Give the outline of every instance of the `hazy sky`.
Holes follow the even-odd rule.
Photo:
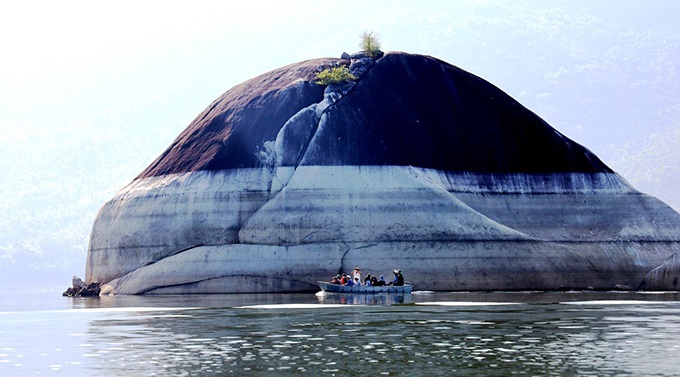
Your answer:
[[[168,1],[66,2],[16,2],[0,5],[0,256],[0,282],[4,279],[46,277],[63,279],[65,286],[73,273],[82,277],[90,228],[99,207],[154,160],[209,103],[232,86],[271,69],[302,60],[357,51],[361,31],[376,30],[386,51],[396,50],[435,56],[493,82],[564,134],[589,148],[642,192],[655,195],[678,210],[680,206],[680,48],[680,1],[369,1],[317,2],[172,2]]]

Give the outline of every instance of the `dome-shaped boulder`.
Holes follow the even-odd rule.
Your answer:
[[[377,60],[316,59],[290,65],[264,74],[228,90],[193,121],[161,156],[102,207],[93,226],[86,267],[86,280],[103,282],[103,292],[128,294],[310,291],[316,289],[315,282],[358,266],[377,275],[399,267],[418,290],[544,290],[562,288],[613,289],[616,285],[637,288],[647,275],[680,249],[680,215],[658,200],[637,191],[584,147],[570,140],[495,86],[461,69],[431,57],[390,52]],[[316,71],[347,64],[359,76],[355,81],[322,87],[315,82]]]

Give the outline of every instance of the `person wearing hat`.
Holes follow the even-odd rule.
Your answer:
[[[353,279],[358,278],[361,283],[362,278],[362,274],[358,266],[357,266],[351,274],[351,275]]]

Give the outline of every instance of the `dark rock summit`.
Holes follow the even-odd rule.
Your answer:
[[[680,251],[680,215],[661,202],[634,189],[588,150],[563,135],[502,91],[478,77],[432,57],[391,52],[375,59],[360,54],[300,62],[263,74],[233,88],[216,100],[187,127],[161,156],[102,207],[93,226],[86,269],[86,281],[102,281],[102,293],[270,292],[315,290],[315,282],[358,265],[375,273],[400,267],[419,289],[446,290],[604,289],[650,287],[673,290],[679,274],[676,252]],[[357,80],[323,86],[314,82],[317,71],[346,65]]]
[[[305,156],[296,164],[311,165],[398,165],[456,171],[503,173],[612,172],[595,155],[562,135],[498,88],[476,76],[432,57],[393,52],[378,60],[352,89],[352,95],[344,98],[327,111],[325,126],[315,134]],[[274,139],[285,123],[301,110],[322,100],[324,88],[314,83],[314,74],[320,67],[341,64],[340,59],[315,59],[287,66],[252,79],[231,89],[200,114],[164,153],[137,178],[194,171],[262,167],[255,153],[266,141]],[[314,125],[307,128],[316,130],[317,119],[308,119]],[[309,134],[295,136],[311,139]]]

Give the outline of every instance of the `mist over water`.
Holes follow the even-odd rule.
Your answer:
[[[136,375],[197,375],[220,374],[251,375],[263,374],[290,375],[302,372],[325,375],[502,375],[670,375],[678,372],[675,361],[680,353],[680,295],[673,293],[656,294],[575,292],[567,293],[417,293],[400,296],[385,295],[289,294],[176,296],[119,296],[95,298],[62,298],[57,290],[48,290],[25,299],[4,292],[0,298],[4,305],[0,310],[0,375],[54,374],[123,376]]]

